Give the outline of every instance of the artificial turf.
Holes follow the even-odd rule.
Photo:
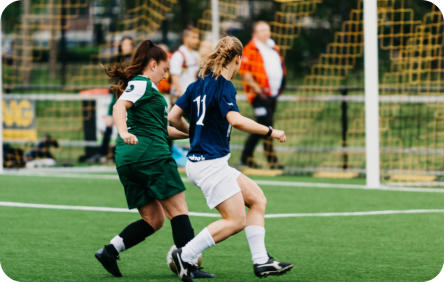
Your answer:
[[[443,224],[444,214],[440,213],[358,216],[271,218],[266,220],[267,237],[267,250],[276,258],[295,263],[294,269],[285,275],[278,277],[270,277],[263,281],[426,281],[436,276],[444,263]],[[102,269],[94,257],[94,252],[105,244],[126,225],[139,218],[137,214],[70,210],[58,210],[12,207],[0,207],[0,263],[7,276],[18,281],[179,281],[166,266],[165,255],[172,243],[170,226],[167,220],[163,228],[139,245],[122,253],[119,265],[124,276],[122,279],[114,278]],[[369,211],[419,209],[444,209],[444,193],[403,192],[391,191],[285,187],[278,187],[261,185],[268,199],[267,214]],[[126,207],[121,185],[117,179],[93,179],[81,177],[20,176],[2,175],[0,179],[0,201],[48,204],[117,207]],[[204,252],[203,258],[205,270],[216,273],[218,277],[210,281],[260,281],[253,275],[250,255],[244,233],[242,232]],[[191,212],[209,212],[201,192],[187,182],[187,201]],[[196,233],[215,219],[193,216],[191,220]],[[291,181],[292,177],[268,179]]]

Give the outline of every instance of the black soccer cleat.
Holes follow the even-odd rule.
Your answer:
[[[215,274],[209,273],[202,270],[202,268],[194,265],[191,266],[196,269],[192,270],[191,271],[191,277],[195,279],[202,278],[215,278],[216,276]]]
[[[116,249],[115,249],[113,245],[109,244],[110,245],[105,245],[105,247],[99,250],[94,254],[96,258],[109,273],[116,277],[122,277],[122,275],[118,267],[117,263],[117,259],[119,259],[118,253]]]
[[[192,264],[186,262],[182,260],[181,256],[182,250],[182,248],[178,248],[172,252],[172,256],[173,260],[176,265],[177,269],[177,274],[180,280],[184,282],[193,282],[192,273],[192,271],[194,271],[198,268]]]
[[[292,263],[282,262],[277,261],[273,258],[270,256],[268,261],[266,263],[262,264],[254,264],[253,266],[255,275],[261,278],[266,277],[270,275],[281,275],[287,272],[293,268],[293,264]]]

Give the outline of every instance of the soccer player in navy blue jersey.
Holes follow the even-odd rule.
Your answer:
[[[242,44],[236,37],[226,36],[219,41],[214,52],[209,55],[199,74],[199,79],[190,85],[171,111],[168,118],[171,125],[183,132],[189,133],[190,139],[190,149],[186,169],[187,175],[192,182],[202,190],[210,209],[216,208],[223,218],[215,221],[202,230],[198,235],[184,246],[173,252],[173,258],[178,268],[178,276],[183,281],[193,281],[189,271],[192,267],[193,260],[206,249],[245,229],[252,256],[254,273],[260,277],[283,274],[292,268],[294,264],[277,261],[268,255],[265,245],[264,217],[266,206],[266,198],[259,186],[252,180],[228,165],[230,154],[229,141],[232,127],[249,133],[260,134],[274,138],[284,143],[286,139],[284,131],[262,125],[240,114],[236,102],[236,90],[231,81],[241,65]],[[184,115],[189,118],[189,123],[185,122]],[[246,214],[245,205],[249,208]]]

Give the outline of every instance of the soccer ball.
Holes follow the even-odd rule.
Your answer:
[[[166,258],[167,264],[170,269],[173,273],[177,274],[177,268],[172,258],[172,252],[178,248],[174,245],[172,245],[167,254]],[[202,263],[202,254],[199,254],[198,258],[197,259],[197,265],[200,267]]]

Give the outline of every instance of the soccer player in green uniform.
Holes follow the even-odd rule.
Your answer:
[[[168,68],[168,56],[164,51],[149,40],[145,40],[139,44],[132,57],[130,63],[127,67],[115,66],[107,70],[107,74],[117,82],[111,88],[118,98],[113,108],[113,119],[119,134],[116,147],[116,166],[120,180],[124,187],[127,203],[130,209],[137,208],[142,219],[135,221],[123,229],[121,233],[113,237],[108,245],[96,252],[95,256],[107,271],[118,277],[122,276],[117,264],[118,254],[123,251],[139,243],[162,227],[165,214],[171,223],[174,243],[178,247],[182,247],[195,236],[188,215],[188,210],[184,193],[185,187],[178,173],[176,164],[171,155],[168,144],[168,139],[188,138],[188,134],[168,126],[167,118],[168,114],[167,102],[157,89],[156,85],[164,76]],[[196,265],[193,274],[195,278],[202,277],[214,277],[214,275],[203,272]]]

